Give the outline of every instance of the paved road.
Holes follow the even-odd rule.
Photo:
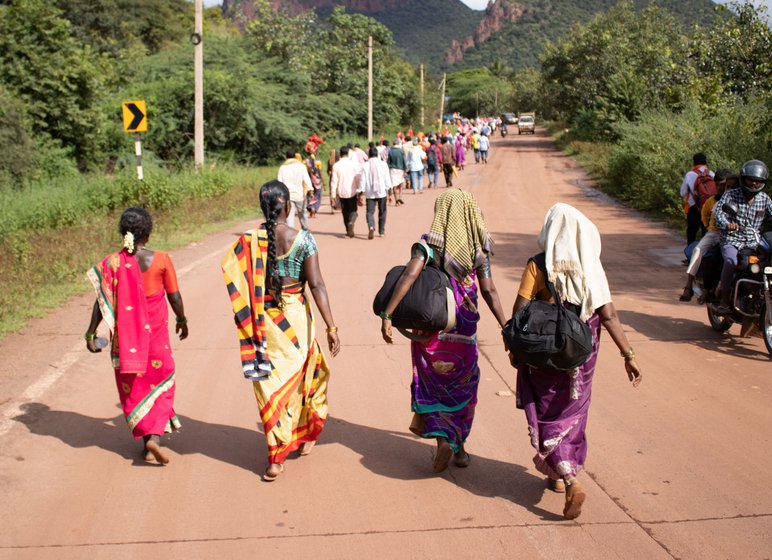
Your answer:
[[[174,346],[178,369],[177,409],[185,429],[168,441],[173,463],[166,467],[144,465],[121,417],[107,357],[86,354],[81,341],[92,298],[79,298],[0,344],[0,558],[241,558],[274,555],[314,558],[768,558],[772,555],[772,490],[769,483],[772,371],[761,340],[718,336],[708,329],[703,308],[676,303],[682,280],[679,238],[588,189],[582,170],[555,149],[545,135],[497,140],[488,166],[470,166],[456,183],[476,194],[497,244],[492,269],[505,306],[511,307],[526,258],[536,252],[535,237],[547,209],[558,200],[576,205],[598,225],[604,240],[603,256],[617,307],[644,371],[644,382],[637,391],[628,385],[618,353],[607,336],[601,350],[589,426],[589,456],[584,477],[589,498],[579,522],[562,521],[562,497],[548,491],[532,464],[524,417],[513,405],[514,374],[502,350],[494,319],[485,308],[480,327],[482,381],[477,415],[468,446],[474,460],[467,470],[452,468],[439,477],[431,472],[432,445],[408,434],[410,362],[407,342],[386,346],[379,337],[379,322],[370,312],[371,299],[388,267],[407,260],[410,244],[429,226],[436,191],[406,196],[407,205],[390,211],[387,237],[368,241],[362,215],[356,240],[345,239],[340,217],[321,214],[311,222],[344,348],[332,362],[331,415],[320,442],[310,457],[290,460],[280,481],[261,483],[265,445],[251,388],[240,375],[235,334],[218,263],[223,251],[248,224],[242,224],[174,253],[191,327],[191,338]]]

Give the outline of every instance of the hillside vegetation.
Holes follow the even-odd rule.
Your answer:
[[[536,111],[541,120],[552,119],[567,131],[560,140],[578,155],[603,188],[633,206],[675,219],[681,219],[682,206],[677,187],[695,152],[706,151],[711,166],[737,170],[747,159],[760,159],[772,165],[772,32],[766,21],[766,14],[749,2],[734,4],[732,12],[708,25],[687,29],[679,18],[664,9],[652,5],[641,12],[628,0],[566,32],[559,40],[547,44],[539,60],[540,69],[514,70],[501,60],[486,67],[451,74],[448,81],[452,109],[470,114],[477,104],[481,114],[494,114],[499,110]]]
[[[584,25],[596,15],[605,12],[617,4],[618,0],[498,0],[502,3],[520,4],[526,7],[526,14],[516,22],[506,22],[503,27],[484,42],[465,52],[463,60],[456,63],[452,69],[484,67],[497,60],[505,61],[507,65],[513,68],[538,67],[540,56],[546,43],[560,39],[575,24]],[[694,25],[709,25],[717,18],[717,6],[710,0],[635,0],[634,5],[639,11],[651,4],[661,7],[674,16],[676,20],[689,29]]]

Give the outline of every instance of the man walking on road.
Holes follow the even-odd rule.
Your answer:
[[[388,164],[379,157],[375,148],[371,148],[368,153],[369,159],[364,166],[359,176],[359,185],[357,191],[360,198],[360,205],[364,197],[366,205],[366,217],[369,230],[367,239],[373,239],[375,229],[374,214],[376,206],[378,207],[378,228],[379,236],[384,236],[387,211],[387,194],[390,199],[392,186]]]
[[[456,161],[455,154],[455,149],[447,137],[443,137],[441,147],[441,157],[443,170],[446,186],[446,188],[452,187],[453,167]]]
[[[479,137],[479,151],[481,160],[483,164],[488,164],[488,153],[490,145],[490,138],[484,134]]]
[[[295,157],[296,153],[294,149],[287,149],[286,154],[287,159],[279,168],[277,179],[286,185],[290,193],[290,199],[292,203],[292,210],[287,220],[288,227],[295,227],[295,215],[299,217],[300,224],[303,230],[308,230],[308,218],[306,210],[306,205],[307,193],[313,191],[313,185],[306,166],[304,163]]]
[[[340,148],[340,160],[334,164],[331,179],[331,198],[337,201],[342,210],[343,220],[347,236],[353,239],[354,235],[354,226],[358,216],[357,211],[357,186],[360,167],[356,161],[348,157],[349,149],[346,145]]]

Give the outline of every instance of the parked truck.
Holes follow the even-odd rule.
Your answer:
[[[518,135],[529,132],[534,135],[535,131],[535,112],[523,112],[518,115]]]

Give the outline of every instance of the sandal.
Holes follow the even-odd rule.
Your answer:
[[[686,287],[685,287],[680,297],[679,296],[679,301],[684,302],[690,302],[694,294],[694,290],[692,288]]]
[[[169,459],[162,451],[160,446],[157,441],[152,439],[147,442],[145,447],[147,451],[152,455],[159,464],[164,465],[169,464]]]
[[[305,443],[300,447],[299,451],[299,455],[302,456],[306,456],[310,454],[316,442],[314,441],[309,441]]]
[[[586,498],[585,492],[580,488],[574,491],[566,493],[566,498],[563,515],[566,520],[572,520],[578,518],[581,514],[583,504]]]
[[[453,454],[452,449],[447,441],[443,437],[438,444],[433,464],[433,468],[434,472],[439,473],[447,469],[448,465]]]
[[[548,485],[551,490],[556,493],[565,493],[566,489],[565,482],[561,479],[554,479],[548,478]]]
[[[276,480],[281,473],[285,470],[283,464],[270,464],[266,469],[262,477],[264,481],[270,482]]]

